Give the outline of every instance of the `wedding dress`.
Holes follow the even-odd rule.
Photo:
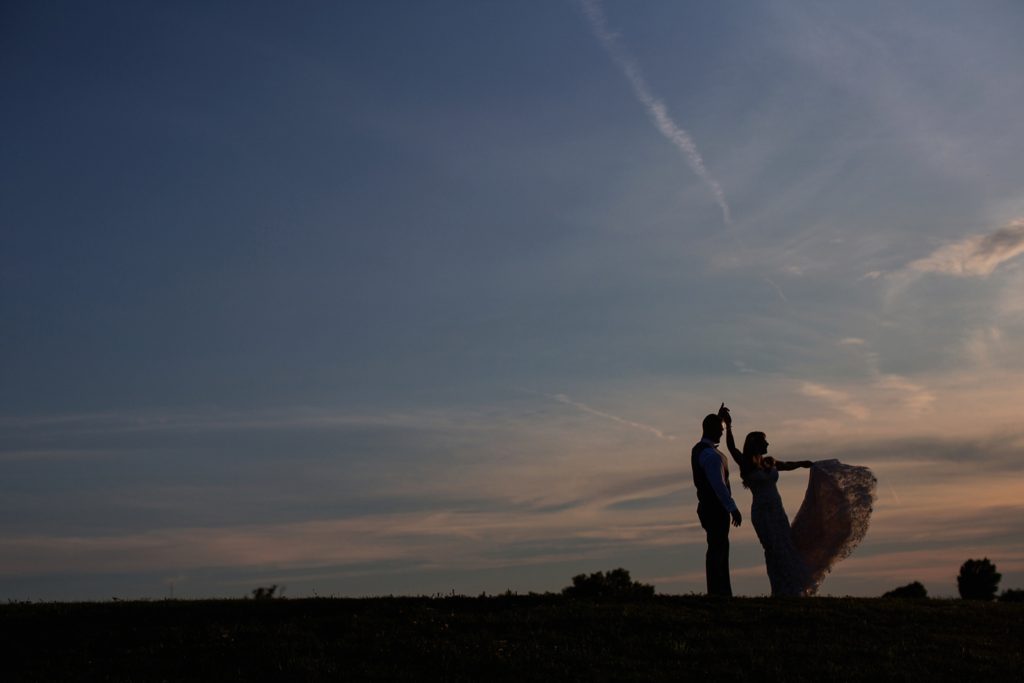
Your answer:
[[[869,524],[877,481],[868,468],[846,465],[836,460],[818,461],[811,467],[807,490],[802,504],[791,527],[777,488],[779,473],[775,468],[754,470],[747,475],[746,480],[753,494],[751,517],[754,528],[764,549],[768,574],[774,596],[814,595],[825,576],[836,562],[848,556],[865,535]]]

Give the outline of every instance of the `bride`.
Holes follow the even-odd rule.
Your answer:
[[[773,597],[813,595],[833,565],[850,554],[866,533],[875,495],[876,480],[868,468],[845,465],[837,460],[784,462],[767,455],[768,441],[764,432],[751,432],[746,436],[742,452],[736,448],[730,411],[723,406],[721,414],[726,426],[727,447],[739,466],[743,485],[752,491],[751,520],[763,548]],[[791,527],[777,488],[780,472],[799,468],[810,468],[810,476],[804,500]]]

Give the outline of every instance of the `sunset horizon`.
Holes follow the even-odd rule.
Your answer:
[[[957,573],[965,560],[988,558],[1002,574],[1000,590],[1024,589],[1024,175],[1023,11],[1013,4],[780,2],[703,5],[580,0],[554,3],[314,3],[308,6],[16,3],[4,10],[4,123],[9,135],[0,191],[0,373],[0,599],[23,601],[243,597],[259,586],[284,586],[286,597],[558,592],[578,574],[621,568],[666,594],[705,593],[705,548],[690,461],[705,415],[729,406],[737,438],[763,430],[778,460],[830,460],[870,468],[878,483],[868,534],[824,579],[818,595],[873,597],[918,580],[933,598],[957,597]],[[770,595],[764,552],[750,520],[751,494],[732,471],[732,493],[745,521],[730,532],[732,589],[739,596]],[[780,473],[779,491],[790,520],[802,505],[808,469]]]

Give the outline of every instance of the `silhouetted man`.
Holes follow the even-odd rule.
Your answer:
[[[742,517],[732,497],[728,479],[728,462],[726,457],[717,447],[723,433],[723,412],[727,410],[723,404],[718,414],[708,414],[702,422],[703,438],[693,448],[691,454],[691,465],[699,502],[697,510],[698,516],[707,536],[706,573],[708,595],[732,596],[729,572],[729,525],[740,526]]]

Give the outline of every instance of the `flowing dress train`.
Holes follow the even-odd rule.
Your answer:
[[[849,556],[867,532],[876,495],[877,480],[868,467],[848,465],[834,459],[815,462],[811,469],[806,494],[792,525],[792,538],[798,553],[811,574],[814,592],[835,563]]]

